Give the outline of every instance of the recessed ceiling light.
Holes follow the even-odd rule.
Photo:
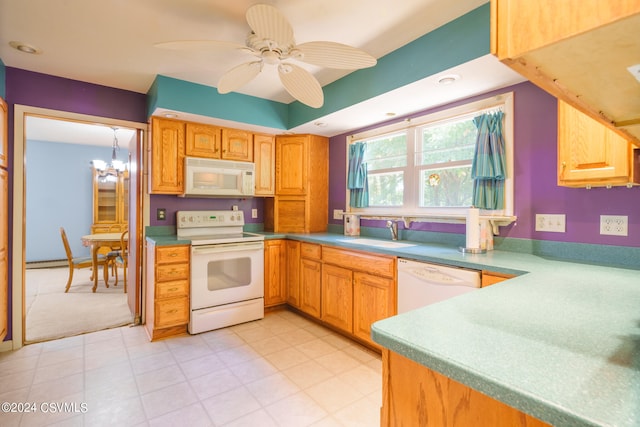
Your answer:
[[[12,41],[8,44],[15,49],[25,53],[34,54],[40,54],[42,51],[36,47],[27,43],[22,42],[18,41]]]
[[[177,114],[173,113],[165,113],[164,116],[166,118],[177,118],[178,116]]]
[[[388,112],[384,114],[387,115],[385,116],[392,117],[396,115],[396,113],[394,112]]]
[[[438,84],[444,85],[448,85],[453,83],[461,78],[461,76],[456,74],[447,74],[449,75],[445,75],[438,78]]]
[[[327,125],[326,123],[322,122],[315,122],[314,125],[318,127],[326,127]]]

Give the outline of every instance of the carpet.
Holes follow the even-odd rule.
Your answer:
[[[92,292],[93,283],[90,279],[90,269],[74,271],[74,278],[68,293],[64,291],[68,276],[68,267],[63,268],[42,268],[26,270],[26,342],[30,343],[51,340],[131,324],[133,319],[127,303],[127,295],[123,291],[123,273],[120,269],[119,276],[120,280],[118,286],[106,288],[103,281],[99,280],[96,293]]]

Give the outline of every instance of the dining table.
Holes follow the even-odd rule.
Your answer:
[[[90,249],[92,260],[94,286],[93,286],[92,290],[95,294],[98,284],[98,276],[97,272],[98,264],[98,255],[100,248],[107,247],[111,249],[118,248],[121,246],[122,232],[117,232],[113,233],[100,233],[85,235],[80,238],[84,246],[90,247]],[[105,279],[105,286],[108,287],[108,283]],[[123,239],[127,242],[127,236]],[[105,268],[109,268],[105,264]]]

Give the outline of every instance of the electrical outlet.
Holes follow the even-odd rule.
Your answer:
[[[164,208],[158,208],[157,210],[156,219],[160,221],[162,221],[166,220],[166,209]]]
[[[258,209],[253,208],[251,211],[251,217],[254,218],[258,218]]]
[[[232,205],[232,210],[234,211],[238,211],[238,205]]]
[[[603,235],[628,236],[628,216],[606,215],[600,215],[600,234]]]
[[[536,214],[536,218],[535,231],[556,232],[564,233],[566,230],[566,219],[564,214]]]
[[[344,211],[341,209],[334,209],[333,212],[333,219],[338,220],[342,220],[343,218]]]

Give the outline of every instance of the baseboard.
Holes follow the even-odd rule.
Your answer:
[[[26,269],[50,268],[55,267],[63,267],[68,266],[68,260],[64,259],[60,260],[50,260],[44,261],[26,262]]]

